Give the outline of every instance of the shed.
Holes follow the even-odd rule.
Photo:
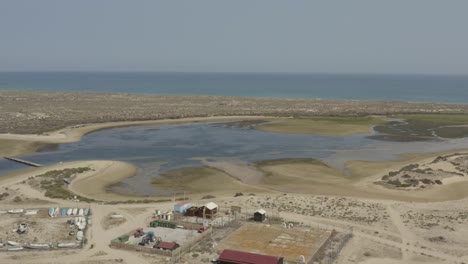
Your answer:
[[[156,217],[160,217],[161,213],[161,210],[157,209],[155,209],[155,215]]]
[[[205,204],[205,207],[210,210],[213,210],[218,208],[218,205],[213,202],[208,202],[210,203]]]
[[[218,208],[218,205],[212,202],[210,202],[204,205],[205,206],[200,207],[197,213],[197,216],[200,217],[212,219],[215,215],[216,216]]]
[[[175,203],[174,210],[176,212],[180,212],[178,213],[185,214],[187,210],[188,209],[193,205],[189,202],[184,201],[180,202],[176,204]]]
[[[199,208],[195,206],[193,206],[189,208],[186,211],[185,216],[197,216],[197,211],[198,213]]]
[[[65,178],[63,179],[64,183],[68,184],[72,184],[71,183],[72,180],[69,178]]]
[[[255,211],[254,216],[254,221],[261,222],[265,221],[266,215],[266,211],[262,209],[258,209],[260,210]]]
[[[253,253],[239,251],[227,249],[224,249],[218,259],[218,264],[283,264],[284,262],[283,257],[272,256]]]
[[[171,221],[173,219],[173,215],[172,211],[168,211],[164,213],[159,216],[161,220],[162,219],[164,220]]]
[[[167,250],[171,250],[171,251],[176,249],[180,245],[175,242],[160,242],[160,243],[156,245],[157,250],[158,249]]]

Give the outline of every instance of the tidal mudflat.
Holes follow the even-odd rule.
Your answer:
[[[433,153],[458,149],[468,148],[468,139],[462,138],[445,139],[435,138],[426,141],[400,142],[383,141],[372,137],[382,134],[367,128],[370,132],[350,135],[326,135],[277,133],[257,130],[256,126],[269,125],[273,121],[249,121],[213,122],[113,128],[94,132],[83,137],[79,142],[67,143],[30,155],[23,156],[26,159],[41,164],[49,165],[61,162],[67,162],[79,160],[116,160],[131,163],[138,168],[138,174],[108,188],[112,191],[126,195],[147,196],[168,195],[183,192],[196,192],[192,189],[170,188],[161,180],[153,180],[161,174],[168,178],[175,169],[208,167],[215,168],[234,178],[240,178],[239,174],[248,175],[258,168],[251,165],[257,162],[272,160],[309,158],[319,160],[334,170],[343,174],[345,178],[350,175],[346,164],[352,160],[379,161],[393,161],[402,159],[401,154],[410,153]],[[0,173],[11,171],[11,161],[1,160]],[[256,184],[268,184],[262,180]],[[18,169],[21,165],[14,165]]]

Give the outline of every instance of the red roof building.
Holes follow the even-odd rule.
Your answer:
[[[223,264],[283,264],[283,257],[272,256],[245,252],[227,249],[224,249],[218,259],[218,263]]]
[[[172,250],[176,249],[179,245],[175,242],[161,242],[155,247],[158,249],[169,250],[173,251]]]

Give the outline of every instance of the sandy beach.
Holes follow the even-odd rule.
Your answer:
[[[73,192],[81,196],[103,201],[110,201],[114,200],[121,201],[130,199],[131,197],[118,196],[111,193],[107,190],[108,186],[112,185],[132,176],[137,172],[137,168],[129,163],[113,161],[93,161],[89,162],[83,162],[80,164],[76,164],[73,166],[79,166],[90,167],[93,171],[81,175],[75,179],[69,184],[68,189]]]

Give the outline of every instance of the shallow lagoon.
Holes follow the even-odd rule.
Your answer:
[[[196,158],[203,158],[215,160],[230,160],[246,162],[284,158],[311,157],[321,159],[330,165],[344,170],[344,163],[349,160],[385,160],[398,159],[398,154],[409,153],[425,153],[468,148],[468,138],[440,140],[421,142],[393,142],[381,141],[367,138],[368,134],[360,134],[349,136],[332,136],[284,134],[256,131],[253,126],[234,122],[218,123],[197,123],[154,126],[140,126],[109,129],[95,132],[84,136],[81,141],[73,143],[63,144],[51,149],[22,157],[27,160],[42,164],[51,164],[62,162],[80,160],[117,160],[129,162],[137,166],[140,170],[136,176],[128,179],[120,185],[113,187],[114,191],[129,194],[149,195],[154,194],[154,189],[148,184],[151,178],[161,172],[181,167],[198,166],[203,164]],[[6,160],[0,160],[0,174],[26,167]]]

